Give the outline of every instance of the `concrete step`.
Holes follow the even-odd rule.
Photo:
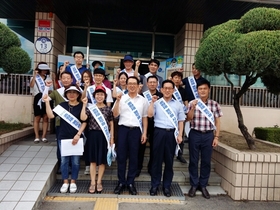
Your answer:
[[[174,174],[173,181],[178,183],[186,185],[189,184],[189,173],[186,171],[174,171]],[[107,168],[106,169],[103,178],[103,180],[112,180],[110,181],[118,180],[117,175],[117,169]],[[219,186],[221,182],[221,178],[216,172],[212,171],[210,175],[209,181],[209,185],[214,186]],[[151,179],[150,175],[146,172],[141,172],[140,176],[138,177],[136,177],[135,181],[140,181],[138,182],[145,181],[151,181]],[[84,175],[83,171],[80,170],[78,178],[78,180],[90,180],[90,175]],[[61,175],[57,175],[56,177],[57,179],[61,179]]]
[[[183,186],[186,186],[191,184],[189,182],[188,163],[184,164],[180,162],[174,156],[174,161],[173,165],[174,173],[173,182],[176,182]],[[136,177],[135,181],[140,182],[150,182],[151,178],[147,171],[147,167],[149,160],[149,147],[147,147],[145,153],[143,164],[143,167],[141,173],[139,177]],[[111,166],[106,166],[105,172],[102,180],[116,181],[118,180],[117,175],[117,161],[114,161]],[[215,171],[215,163],[211,161],[211,172],[209,180],[209,186],[220,186],[221,182],[221,178]],[[81,180],[90,180],[90,176],[88,175],[84,175],[85,165],[85,164],[84,160],[81,160],[80,167],[79,175],[78,179]],[[185,146],[184,154],[183,157],[189,162],[189,154],[187,147]],[[57,175],[57,179],[61,179],[61,175]],[[163,165],[162,169],[163,167],[164,169],[164,163]],[[200,167],[200,163],[199,161],[199,165]]]
[[[182,163],[176,159],[176,157],[174,158],[173,167],[174,171],[181,170],[188,170],[188,164],[189,160],[188,157],[184,156],[185,160],[186,158],[187,163]],[[147,172],[147,168],[149,160],[149,157],[144,157],[143,166],[142,171]],[[114,161],[110,167],[108,166],[105,168],[110,168],[117,169],[117,161]],[[84,170],[85,168],[85,162],[82,160],[80,163],[80,170]],[[213,162],[211,162],[211,171],[215,171],[215,163]],[[199,165],[200,167],[200,163],[199,161]],[[164,167],[164,162],[163,165]]]

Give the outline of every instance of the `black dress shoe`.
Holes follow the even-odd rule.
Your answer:
[[[129,193],[132,195],[136,195],[137,193],[137,191],[134,185],[133,184],[129,184],[128,187]]]
[[[182,156],[178,156],[177,159],[178,160],[182,163],[187,163],[187,162]]]
[[[152,187],[150,190],[150,195],[153,196],[157,195],[157,192],[158,188],[156,187]]]
[[[189,191],[188,194],[189,197],[194,197],[196,194],[197,187],[192,186]]]
[[[125,185],[124,185],[120,183],[121,184],[118,184],[114,190],[114,192],[115,194],[119,194],[125,189]]]
[[[205,199],[210,199],[210,195],[207,189],[205,188],[207,187],[201,187],[201,190],[203,197],[207,198]]]
[[[166,197],[170,197],[171,196],[171,192],[170,189],[164,188],[163,189],[163,193]]]

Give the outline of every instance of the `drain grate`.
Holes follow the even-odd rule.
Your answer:
[[[52,186],[48,192],[48,196],[63,196],[84,197],[94,196],[97,197],[115,197],[120,196],[113,193],[114,189],[118,183],[118,181],[105,180],[103,182],[102,180],[103,188],[102,194],[95,194],[93,195],[88,193],[88,189],[90,185],[90,180],[78,180],[76,181],[77,187],[77,192],[73,194],[69,193],[60,193],[60,187],[62,186],[63,182],[62,180],[56,180],[55,184]],[[159,196],[163,196],[166,198],[163,194],[162,188],[160,185],[157,196],[153,197],[149,196],[149,192],[150,186],[151,188],[150,182],[135,182],[135,186],[137,190],[137,195],[142,197],[146,197],[148,196],[152,198],[157,198]],[[181,200],[185,200],[185,197],[178,183],[174,182],[173,184],[172,182],[171,189],[172,195],[170,198],[174,199],[176,198]],[[129,195],[129,194],[128,190],[124,190],[121,195]]]

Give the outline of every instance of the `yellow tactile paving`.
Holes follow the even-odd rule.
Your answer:
[[[105,210],[103,209],[110,210],[117,210],[118,208],[118,198],[98,198],[95,204],[94,209],[95,210]]]
[[[119,203],[121,202],[125,202],[142,203],[166,203],[175,204],[179,204],[182,203],[178,200],[166,199],[151,199],[145,198],[147,199],[141,198],[120,198],[118,199]]]
[[[128,203],[152,203],[171,204],[180,204],[181,202],[180,200],[172,199],[159,199],[139,198],[106,198],[86,197],[62,197],[50,196],[46,196],[44,200],[47,201],[62,201],[60,202],[67,201],[81,201],[91,201],[95,202],[94,209],[92,210],[105,210],[103,209],[110,210],[118,210],[118,204],[123,202]]]
[[[62,197],[51,196],[47,196],[43,199],[46,201],[95,201],[98,199],[94,197],[66,197],[60,196]]]

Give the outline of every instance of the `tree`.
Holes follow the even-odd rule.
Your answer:
[[[21,47],[20,49],[21,44],[19,39],[16,34],[11,31],[7,26],[1,23],[0,24],[0,67],[2,67],[5,72],[9,74],[14,73],[19,73],[19,74],[28,72],[30,70],[31,66],[31,60],[27,52],[25,52]]]
[[[254,139],[249,133],[247,128],[244,123],[243,116],[240,107],[240,98],[248,89],[252,85],[260,78],[269,91],[276,93],[280,93],[280,84],[279,86],[280,75],[280,10],[262,7],[253,9],[248,12],[238,20],[232,20],[210,28],[205,32],[198,50],[195,57],[196,67],[208,75],[219,75],[223,74],[226,79],[231,86],[233,101],[233,105],[237,116],[238,126],[246,141],[250,149],[255,149]],[[240,91],[236,92],[233,84],[227,76],[231,74],[235,74],[241,76],[245,76],[245,80],[241,87]]]

